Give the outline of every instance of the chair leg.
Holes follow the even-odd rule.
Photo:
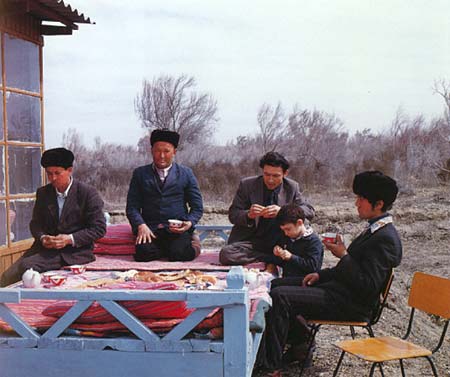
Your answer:
[[[338,363],[334,371],[333,376],[334,377],[336,377],[338,373],[338,371],[341,365],[343,358],[345,354],[345,350],[344,352],[343,350],[338,361]]]
[[[306,355],[310,355],[309,354],[311,351],[317,332],[319,331],[320,325],[317,325],[312,327],[311,332],[309,338],[308,347]],[[305,368],[305,366],[308,360],[308,357],[306,357],[301,366],[299,377],[301,377]]]
[[[373,363],[371,367],[370,374],[369,372],[369,377],[372,377],[374,373],[375,367],[379,364],[377,363]]]
[[[405,373],[403,361],[403,359],[399,359],[400,366],[402,375],[402,377],[405,377],[406,376]]]
[[[370,337],[374,337],[374,333],[370,325],[369,325],[364,328],[366,328],[368,332]]]
[[[380,371],[382,377],[384,377],[384,371],[383,373],[382,363],[378,363],[378,364]]]
[[[435,366],[431,357],[427,356],[425,356],[426,358],[429,362],[433,372],[433,375],[436,377],[438,377],[437,371]]]
[[[350,330],[352,338],[353,339],[355,339],[356,335],[355,331],[354,326],[350,326]]]

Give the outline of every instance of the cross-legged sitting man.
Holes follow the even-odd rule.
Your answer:
[[[368,321],[379,299],[379,294],[392,268],[398,266],[402,257],[402,245],[398,234],[393,224],[392,216],[387,212],[395,201],[398,191],[395,180],[378,171],[366,171],[355,176],[353,183],[353,191],[356,195],[355,203],[360,218],[368,221],[367,229],[354,240],[347,249],[340,239],[337,243],[324,243],[326,248],[330,250],[339,260],[336,266],[306,275],[301,286],[281,286],[270,291],[274,306],[268,311],[266,329],[258,357],[258,364],[273,371],[273,376],[281,376],[281,370],[285,362],[307,358],[306,365],[312,360],[312,354],[305,353],[310,332],[306,319]],[[284,353],[287,341],[294,346]],[[295,319],[299,314],[304,320],[301,325]]]
[[[1,286],[5,286],[20,280],[25,270],[32,268],[36,271],[41,272],[59,269],[64,266],[74,264],[84,264],[95,260],[93,252],[94,241],[102,237],[106,231],[106,224],[103,212],[103,202],[97,191],[92,187],[72,178],[74,156],[72,152],[64,148],[55,148],[44,152],[41,159],[41,165],[45,170],[49,183],[37,190],[36,199],[30,224],[30,229],[35,241],[30,249],[3,274],[1,281]]]
[[[150,139],[153,163],[135,169],[130,184],[127,198],[126,213],[129,221],[136,236],[136,246],[135,261],[143,262],[166,258],[170,261],[189,261],[198,256],[200,249],[199,240],[192,237],[194,228],[203,213],[203,205],[201,193],[196,179],[191,169],[187,167],[174,162],[180,135],[173,131],[156,129],[152,133]]]
[[[268,263],[274,263],[273,247],[282,234],[276,221],[276,217],[282,205],[290,203],[295,203],[303,209],[306,219],[311,220],[314,216],[314,208],[304,200],[297,182],[287,177],[290,165],[284,156],[276,152],[269,152],[260,159],[260,166],[262,170],[262,175],[242,179],[229,210],[229,219],[233,226],[227,245],[220,252],[220,263],[227,265],[242,265],[257,261],[262,261]]]

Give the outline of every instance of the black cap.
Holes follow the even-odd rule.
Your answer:
[[[375,203],[379,200],[383,200],[385,208],[390,209],[396,198],[398,193],[398,187],[395,180],[379,171],[366,171],[356,175],[353,182],[353,192],[357,195],[359,195],[369,200],[370,203]]]
[[[73,153],[69,150],[64,148],[56,148],[50,149],[44,152],[41,158],[41,166],[45,168],[53,166],[62,167],[66,169],[73,166],[74,157]]]
[[[180,136],[177,132],[168,130],[166,129],[155,129],[151,134],[150,139],[150,143],[152,147],[156,142],[161,141],[167,142],[172,144],[176,149],[177,147],[179,142]]]

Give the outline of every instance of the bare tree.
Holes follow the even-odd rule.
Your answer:
[[[286,118],[280,102],[274,109],[271,105],[264,103],[257,112],[257,120],[260,131],[261,144],[264,154],[270,151],[274,151],[282,140],[285,129]]]
[[[170,76],[162,75],[152,81],[143,80],[142,91],[137,96],[135,100],[135,110],[141,121],[142,127],[150,130],[157,129],[169,129],[180,133],[183,143],[187,143],[196,144],[200,141],[209,138],[213,133],[217,119],[217,104],[212,95],[204,93],[198,93],[196,90],[195,78],[182,75],[176,78]],[[181,143],[180,149],[184,146]]]
[[[440,95],[443,99],[446,107],[444,111],[444,116],[448,126],[450,127],[450,81],[443,79],[439,79],[441,80],[435,80],[433,87],[433,93],[436,94]]]
[[[62,140],[62,145],[73,152],[75,156],[83,156],[86,152],[86,148],[84,145],[83,138],[78,131],[74,128],[70,128],[65,132],[63,133]]]

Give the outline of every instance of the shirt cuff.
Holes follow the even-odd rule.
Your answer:
[[[71,238],[71,242],[73,247],[76,247],[73,235],[71,234],[68,236]]]

